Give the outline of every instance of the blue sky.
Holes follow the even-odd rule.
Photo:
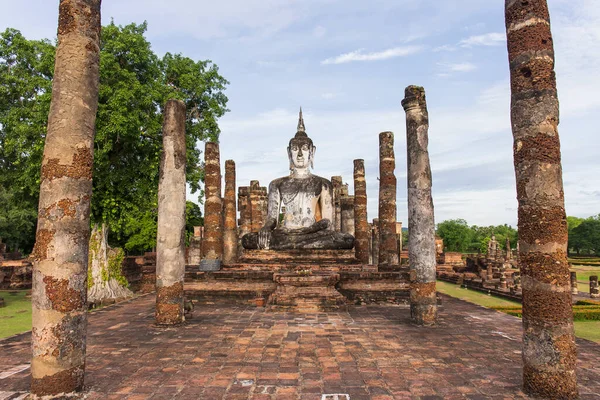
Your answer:
[[[369,220],[377,216],[378,132],[389,130],[395,132],[398,187],[398,220],[407,223],[405,114],[400,104],[406,85],[415,84],[426,87],[430,118],[429,146],[433,178],[433,193],[436,222],[462,217],[471,224],[486,225],[507,223],[516,226],[517,210],[509,108],[510,104],[509,75],[504,29],[504,1],[498,0],[291,0],[224,0],[216,3],[185,0],[103,0],[103,23],[113,20],[118,24],[149,21],[148,37],[156,53],[179,52],[194,59],[212,59],[231,83],[227,91],[231,111],[221,121],[221,160],[236,160],[238,185],[247,185],[252,178],[264,184],[287,173],[286,145],[296,129],[298,107],[303,106],[307,131],[317,146],[314,173],[326,177],[341,174],[352,190],[352,160],[365,158],[369,201]],[[600,213],[600,138],[600,5],[597,0],[549,0],[556,51],[558,88],[561,105],[561,135],[567,214],[584,217]],[[19,1],[1,0],[0,29],[16,27],[29,38],[53,38],[56,34],[58,1],[39,0]]]

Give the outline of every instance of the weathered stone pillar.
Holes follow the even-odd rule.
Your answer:
[[[199,265],[201,261],[202,257],[202,248],[203,226],[194,226],[194,236],[190,238],[190,245],[188,249],[187,258],[187,264],[192,265]]]
[[[341,219],[342,221],[341,212],[341,189],[343,185],[343,180],[341,176],[332,176],[331,180],[333,188],[333,220],[332,222],[335,230],[339,232],[341,231]]]
[[[342,196],[341,201],[341,232],[350,234],[354,236],[355,235],[354,216],[354,196]]]
[[[90,200],[92,192],[92,176],[94,131],[98,101],[100,29],[101,31],[100,0],[61,0],[59,8],[58,43],[56,50],[53,88],[42,164],[36,244],[33,252],[32,333],[31,392],[32,398],[51,398],[82,397],[76,393],[83,389],[85,365],[87,309],[87,276],[90,229]]]
[[[161,157],[158,196],[157,252],[156,257],[156,306],[155,315],[156,323],[160,325],[173,325],[181,323],[185,320],[183,312],[183,286],[185,270],[185,220],[186,198],[186,148],[185,127],[186,113],[185,104],[179,100],[169,100],[165,105],[163,128],[163,152]]]
[[[204,233],[203,248],[204,257],[200,265],[200,269],[206,271],[220,270],[223,253],[223,225],[221,189],[221,180],[220,161],[219,144],[212,142],[206,142],[205,147],[205,204],[204,223],[205,229]]]
[[[237,259],[238,248],[237,223],[236,219],[237,219],[235,192],[236,186],[236,174],[235,163],[232,159],[225,162],[225,182],[224,205],[224,248],[223,261],[227,264],[235,263]]]
[[[505,0],[506,25],[511,81],[511,111],[518,206],[518,224],[523,294],[523,387],[524,392],[534,397],[572,399],[578,397],[576,373],[576,349],[574,336],[569,266],[567,260],[567,226],[564,202],[560,148],[558,129],[559,110],[554,69],[554,53],[547,0],[531,0],[527,1]]]
[[[597,275],[594,275],[590,276],[589,281],[590,298],[600,298],[600,290],[598,281],[598,277]]]
[[[431,192],[432,179],[428,151],[428,114],[424,88],[415,86],[408,86],[405,91],[405,99],[401,102],[406,112],[407,136],[407,145],[408,221],[410,233],[409,238],[409,258],[411,282],[410,303],[412,320],[417,324],[430,325],[435,323],[437,318],[436,287],[436,250],[435,237],[434,210]]]
[[[251,211],[250,200],[249,187],[238,187],[238,208],[240,212],[240,217],[239,222],[240,232],[239,236],[241,237],[246,234],[251,232],[251,227],[252,215]]]
[[[369,261],[369,237],[367,217],[367,196],[365,175],[364,160],[358,159],[354,161],[354,191],[355,245],[355,255],[359,262],[367,265]]]
[[[575,272],[570,272],[571,292],[572,295],[577,295],[578,293],[577,273]]]
[[[394,140],[394,136],[392,132],[382,132],[379,136],[379,152],[380,157],[379,170],[380,174],[379,189],[379,209],[378,213],[379,221],[379,268],[383,270],[390,270],[399,265],[399,261],[396,231],[396,178],[394,173],[395,167]]]
[[[379,218],[374,218],[372,224],[371,243],[372,256],[371,254],[372,264],[375,265],[379,265],[380,247],[380,237]]]

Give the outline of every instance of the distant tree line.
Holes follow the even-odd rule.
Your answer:
[[[570,251],[579,255],[600,255],[600,213],[599,215],[593,216],[587,218],[567,217],[569,236],[568,246]]]
[[[516,249],[518,237],[518,231],[507,224],[503,225],[482,227],[474,225],[470,226],[464,219],[445,220],[438,224],[436,231],[437,235],[444,240],[445,251],[469,253],[474,252],[485,253],[493,233],[501,249],[505,250],[506,237],[510,240],[511,248]],[[589,218],[567,217],[569,239],[568,246],[570,252],[580,255],[600,255],[600,214]]]
[[[162,58],[155,54],[145,36],[147,23],[120,26],[110,23],[101,30],[99,106],[97,114],[93,171],[92,223],[106,225],[109,229],[109,243],[113,246],[136,252],[153,249],[156,239],[158,170],[162,145],[162,110],[167,100],[173,98],[183,100],[188,110],[186,125],[187,149],[187,180],[192,193],[199,191],[204,172],[199,141],[218,140],[220,131],[216,120],[227,112],[227,98],[224,91],[228,83],[219,73],[217,66],[210,61],[196,61],[178,54],[166,53]],[[44,146],[54,70],[55,43],[48,40],[28,40],[17,30],[9,28],[0,33],[0,237],[10,249],[30,253],[35,240],[41,162]],[[199,207],[192,202],[187,206],[189,226],[202,222]]]
[[[436,231],[437,235],[444,240],[444,245],[445,251],[468,253],[487,252],[488,243],[494,234],[500,249],[505,249],[506,237],[510,242],[511,248],[516,248],[518,237],[517,230],[508,225],[488,226],[479,226],[475,225],[469,226],[467,222],[463,219],[454,219],[452,220],[447,220],[437,224]]]

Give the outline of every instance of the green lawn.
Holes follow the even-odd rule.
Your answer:
[[[437,281],[437,290],[441,293],[486,307],[491,307],[510,306],[521,305],[519,303],[488,295],[477,291],[461,288],[457,285],[441,281]],[[585,339],[600,343],[600,321],[575,321],[574,323],[576,336]]]
[[[0,298],[4,298],[6,306],[4,307],[0,307],[0,338],[6,337],[31,330],[32,322],[31,300],[25,297],[27,290],[19,290],[16,295],[10,294],[9,291],[0,291]]]
[[[452,297],[458,298],[466,301],[486,307],[509,306],[519,306],[520,303],[513,301],[507,300],[497,297],[487,295],[478,291],[460,288],[460,286],[450,283],[437,280],[437,290]]]

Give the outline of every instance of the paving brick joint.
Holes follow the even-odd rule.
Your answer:
[[[314,313],[304,314],[268,311],[261,307],[224,304],[197,304],[192,318],[182,326],[163,328],[154,325],[154,295],[150,294],[90,314],[87,338],[86,399],[272,399],[319,400],[326,394],[348,394],[351,400],[370,399],[501,399],[528,398],[521,392],[521,321],[514,317],[444,296],[444,306],[441,310],[437,327],[418,327],[410,323],[410,312],[407,306],[377,305],[353,307],[347,312]],[[30,370],[23,367],[31,361],[31,341],[29,332],[0,341],[0,399],[23,398],[30,386]],[[578,380],[581,399],[600,399],[600,345],[584,340],[578,340]]]

